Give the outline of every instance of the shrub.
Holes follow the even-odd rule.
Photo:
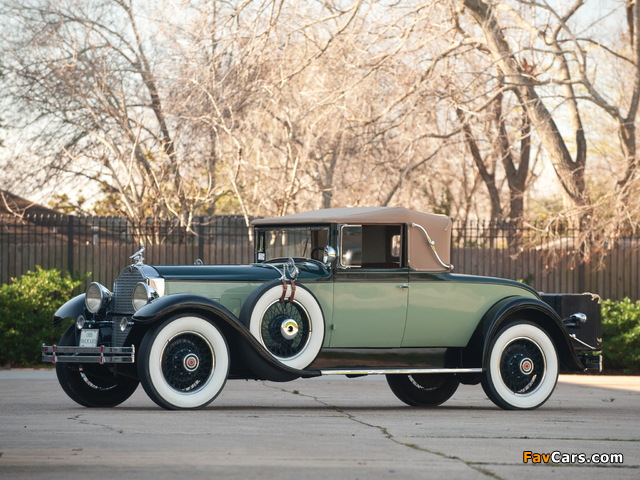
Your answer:
[[[623,373],[640,373],[640,301],[632,302],[629,298],[618,301],[606,300],[602,302],[602,314],[603,320],[602,324],[603,340],[603,359],[605,371],[610,370],[619,370]]]
[[[40,363],[40,348],[43,343],[57,343],[62,333],[62,329],[51,325],[52,316],[59,307],[72,297],[75,289],[83,282],[67,274],[55,269],[45,270],[37,266],[35,272],[29,271],[18,279],[12,278],[10,283],[0,285],[0,366],[32,366]]]

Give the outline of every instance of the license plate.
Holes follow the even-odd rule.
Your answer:
[[[81,331],[79,346],[82,347],[96,347],[98,342],[98,334],[99,330],[95,329],[89,329],[85,330]]]

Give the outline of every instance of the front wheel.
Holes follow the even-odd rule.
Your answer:
[[[403,374],[393,374],[385,376],[392,391],[398,399],[411,406],[433,407],[441,404],[448,400],[455,392],[459,385],[459,381],[454,377],[450,375],[426,374],[405,375]]]
[[[82,406],[93,408],[115,407],[128,399],[137,389],[139,382],[135,379],[113,374],[106,365],[90,364],[56,363],[56,374],[61,387],[70,398]],[[62,336],[59,345],[64,346],[76,346],[75,335],[75,325],[71,325]]]
[[[558,376],[558,356],[553,343],[544,330],[530,322],[521,322],[504,327],[492,341],[489,350],[488,363],[481,382],[486,395],[498,406],[507,410],[534,409],[544,404],[554,390]]]
[[[181,315],[167,320],[146,333],[141,343],[138,358],[138,373],[145,392],[156,404],[167,409],[195,409],[204,407],[213,401],[225,385],[229,370],[230,362],[229,350],[225,339],[216,326],[201,317],[193,315]]]

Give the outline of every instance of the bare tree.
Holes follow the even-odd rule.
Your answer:
[[[456,107],[456,113],[460,121],[465,142],[480,176],[487,189],[491,207],[490,219],[500,219],[506,218],[516,221],[523,221],[525,212],[524,201],[531,174],[531,130],[528,116],[520,115],[520,122],[515,128],[515,134],[510,135],[508,131],[509,120],[504,111],[504,94],[499,92],[484,113],[485,121],[478,121],[481,112],[475,112],[475,122],[460,106]],[[483,153],[477,135],[473,131],[473,124],[483,127],[482,137],[486,145]],[[502,184],[506,181],[508,193],[508,209],[503,208],[504,198]],[[505,172],[503,178],[498,177],[497,172],[500,164]],[[520,139],[519,146],[514,145],[516,137]]]
[[[635,124],[640,100],[640,41],[638,37],[640,18],[636,2],[625,2],[626,22],[617,23],[620,34],[627,27],[626,43],[619,42],[621,35],[598,36],[596,26],[607,21],[611,30],[611,17],[622,4],[612,4],[607,12],[588,21],[580,15],[584,2],[580,0],[567,4],[553,4],[544,0],[529,1],[517,0],[507,1],[465,0],[460,2],[481,30],[482,39],[481,48],[488,52],[504,77],[506,84],[519,98],[536,137],[540,140],[572,208],[563,214],[563,219],[572,216],[578,219],[582,234],[581,251],[586,256],[604,244],[602,237],[614,238],[623,231],[638,224],[633,192],[638,185]],[[596,169],[597,154],[593,147],[597,135],[612,123],[619,134],[618,151],[606,158],[606,164],[613,166],[620,161],[625,165],[623,169],[612,167],[610,176],[599,175],[593,180],[587,182],[588,154]],[[599,65],[617,65],[616,71],[624,73],[613,77],[597,69]],[[611,92],[622,92],[617,98]],[[618,82],[619,88],[612,88]]]
[[[22,119],[28,129],[36,132],[33,140],[38,166],[44,169],[46,182],[64,173],[85,178],[86,182],[98,185],[101,192],[118,201],[113,208],[138,221],[150,214],[172,216],[188,227],[194,214],[201,205],[216,198],[217,192],[210,178],[193,177],[192,173],[198,169],[197,160],[185,146],[184,136],[189,134],[189,127],[182,125],[172,112],[171,96],[174,80],[163,74],[163,63],[151,58],[147,52],[160,47],[153,43],[162,36],[146,25],[146,36],[142,35],[139,23],[140,12],[131,0],[28,2],[17,1],[8,3],[5,13],[13,26],[11,37],[5,36],[3,42],[7,49],[5,69],[9,94],[24,106]]]
[[[456,152],[458,166],[448,158],[457,132],[441,109],[450,106],[439,97],[444,77],[438,71],[450,57],[464,53],[465,41],[455,37],[455,25],[447,21],[447,2],[389,4],[373,1],[293,3],[273,0],[192,3],[176,24],[154,10],[144,10],[132,0],[104,0],[55,2],[12,0],[6,16],[22,25],[17,38],[3,38],[11,57],[12,96],[28,109],[40,142],[37,163],[44,166],[48,177],[66,172],[99,185],[100,193],[125,214],[138,220],[151,213],[177,217],[187,227],[198,213],[242,211],[246,218],[256,215],[277,215],[295,210],[342,205],[402,203],[424,209],[441,208],[453,215],[473,202],[475,175],[468,176],[465,156]]]
[[[539,31],[559,62],[560,80],[563,86],[576,145],[575,159],[571,154],[552,115],[537,91],[538,82],[526,60],[517,58],[496,15],[496,5],[492,2],[486,2],[482,0],[464,0],[464,5],[482,29],[486,41],[485,45],[504,76],[506,82],[517,92],[530,119],[547,151],[563,188],[575,206],[580,207],[587,206],[589,202],[585,186],[585,171],[587,147],[584,130],[567,59],[563,53],[558,36],[566,22],[575,12],[579,5],[574,5],[550,34]]]
[[[639,220],[633,210],[638,176],[635,123],[639,103],[638,12],[635,2],[621,4],[620,34],[603,40],[593,31],[601,16],[585,19],[581,0],[563,5],[542,0],[450,0],[391,2],[379,0],[249,0],[173,2],[136,2],[132,0],[6,0],[0,12],[8,28],[1,33],[4,92],[15,107],[2,116],[7,123],[21,125],[29,149],[14,166],[27,181],[37,171],[41,184],[57,182],[64,174],[74,176],[85,198],[100,197],[111,209],[138,220],[150,214],[173,217],[187,229],[196,214],[241,213],[247,218],[332,206],[394,204],[442,212],[461,219],[490,216],[521,220],[527,219],[529,189],[536,176],[534,158],[548,158],[572,208],[590,231],[606,228],[613,233]],[[595,145],[604,128],[619,134],[619,143],[607,142],[607,164]],[[593,65],[595,60],[624,72],[624,79],[604,78]],[[611,170],[595,179],[587,174],[603,164]]]

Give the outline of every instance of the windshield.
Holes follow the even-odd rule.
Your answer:
[[[263,262],[278,258],[287,258],[291,257],[306,258],[312,258],[318,260],[322,260],[324,249],[328,242],[329,227],[322,227],[314,226],[312,227],[272,228],[262,228],[256,229],[256,240],[257,244],[256,255],[256,261]]]

